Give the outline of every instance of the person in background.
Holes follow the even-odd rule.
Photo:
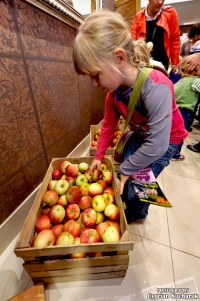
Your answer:
[[[85,20],[78,30],[78,33],[75,39],[73,49],[73,61],[75,70],[78,74],[87,75],[91,78],[92,84],[102,89],[107,92],[104,116],[95,156],[90,166],[90,170],[99,169],[104,156],[119,120],[120,116],[126,119],[128,112],[128,105],[131,95],[140,73],[143,72],[143,67],[149,66],[149,51],[145,42],[142,53],[137,46],[137,42],[132,39],[128,25],[119,13],[103,10],[105,11],[94,12],[89,16]],[[167,76],[158,70],[150,69],[150,72],[143,84],[129,123],[132,133],[129,138],[124,147],[123,156],[123,162],[120,166],[120,178],[117,190],[122,196],[126,184],[130,183],[128,180],[130,176],[147,167],[151,167],[155,177],[159,175],[166,166],[170,163],[170,159],[176,151],[180,143],[186,138],[188,133],[185,129],[183,120],[175,100],[173,83],[169,80]],[[125,211],[128,223],[147,217],[149,204],[144,202],[136,204],[129,202]]]
[[[187,34],[185,35],[180,36],[180,56],[183,57],[188,56],[190,52],[190,39],[189,39]]]
[[[191,126],[193,122],[194,118],[194,112],[196,105],[197,104],[200,91],[200,68],[199,71],[193,71],[192,73],[188,73],[185,71],[187,64],[187,63],[191,58],[191,57],[195,55],[191,55],[184,58],[181,65],[182,77],[174,86],[176,101],[176,102],[183,117],[186,130],[191,132]],[[171,159],[171,160],[176,161],[182,161],[185,159],[184,155],[180,154],[182,146],[182,142],[179,147],[179,149]]]
[[[190,50],[190,54],[197,53],[199,53],[200,51],[200,23],[197,23],[192,26],[190,30],[189,37],[192,41],[192,48]]]
[[[154,46],[151,55],[154,60],[159,61],[165,66],[167,71],[170,63],[171,65],[171,69],[174,74],[177,70],[177,65],[179,61],[180,43],[180,33],[177,13],[175,9],[171,6],[163,6],[165,0],[149,0],[147,7],[138,12],[135,17],[130,28],[133,40],[137,40],[140,38],[144,38],[148,42],[152,42]]]

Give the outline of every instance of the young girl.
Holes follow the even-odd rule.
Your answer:
[[[198,71],[188,72],[185,71],[189,61],[191,60],[194,55],[189,55],[182,60],[181,66],[182,78],[179,82],[174,85],[175,92],[176,102],[183,117],[186,130],[191,131],[191,126],[193,122],[195,113],[195,108],[198,101],[199,94],[200,90],[200,68]],[[182,147],[182,143],[179,147],[179,149],[171,159],[172,160],[180,161],[184,160],[184,156],[180,154],[181,149]]]
[[[107,148],[108,148],[116,126],[121,115],[126,119],[129,100],[138,76],[144,66],[148,65],[149,57],[145,55],[150,52],[145,50],[146,42],[144,48],[144,53],[139,52],[141,47],[137,47],[131,36],[128,25],[120,14],[112,11],[103,11],[95,12],[88,16],[84,22],[80,27],[74,43],[73,55],[74,66],[77,73],[90,76],[93,85],[99,87],[108,92],[106,99],[105,112],[97,149],[94,159],[91,164],[90,169],[99,168],[103,157]],[[128,183],[129,176],[148,166],[152,168],[155,178],[168,165],[179,144],[187,137],[187,132],[184,127],[183,119],[177,106],[175,101],[173,85],[166,75],[157,70],[152,69],[149,75],[143,84],[142,88],[129,124],[133,132],[125,146],[123,156],[123,162],[120,166],[120,178],[118,190],[122,196],[124,185]],[[142,202],[135,205],[129,204],[125,213],[129,223],[147,216],[149,204]]]

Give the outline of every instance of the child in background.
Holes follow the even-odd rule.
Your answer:
[[[145,66],[149,66],[149,58],[146,44],[144,41],[144,53],[140,52],[141,47],[137,47],[136,41],[132,40],[128,25],[120,14],[114,12],[102,10],[104,11],[94,12],[86,18],[84,22],[80,27],[74,43],[73,52],[73,58],[75,70],[79,74],[90,76],[93,85],[99,87],[108,92],[106,99],[104,116],[95,157],[90,166],[90,170],[100,167],[101,162],[109,145],[115,129],[121,115],[126,119],[130,97],[138,76]],[[118,192],[122,195],[125,186],[129,181],[129,177],[144,168],[151,167],[156,178],[166,166],[170,163],[170,159],[176,151],[179,145],[187,136],[187,132],[184,127],[183,119],[176,104],[173,84],[168,77],[158,70],[150,69],[151,71],[143,84],[132,115],[129,125],[133,132],[124,147],[123,156],[123,162],[120,166],[120,180],[118,186]],[[147,217],[149,204],[144,202],[137,204],[129,202],[125,212],[128,223]]]
[[[188,72],[185,71],[189,61],[191,60],[194,55],[189,55],[182,60],[181,68],[182,74],[182,79],[174,85],[176,100],[176,102],[183,117],[186,130],[191,132],[191,126],[193,122],[194,118],[194,113],[196,105],[197,104],[200,90],[200,68],[198,71]],[[182,143],[179,147],[179,149],[171,159],[172,160],[176,161],[180,161],[184,160],[185,156],[180,154],[182,146]]]

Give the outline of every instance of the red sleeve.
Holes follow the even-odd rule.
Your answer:
[[[138,37],[139,21],[138,15],[136,15],[133,21],[130,29],[132,38],[134,40],[136,40],[140,37]]]
[[[169,40],[170,46],[170,51],[171,61],[172,65],[175,65],[179,63],[180,42],[180,32],[179,27],[178,16],[176,11],[172,6],[170,15],[171,17],[169,23],[168,23],[170,27],[170,42]]]
[[[110,142],[113,136],[114,132],[115,129],[118,123],[120,116],[120,114],[115,107],[114,102],[115,104],[115,94],[114,92],[112,93],[108,93],[106,97],[105,110],[105,112],[100,134],[98,141],[98,145],[95,156],[95,159],[100,160],[104,157],[105,153],[105,152],[110,145]]]

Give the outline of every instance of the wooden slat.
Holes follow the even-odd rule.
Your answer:
[[[116,278],[120,278],[125,277],[126,273],[126,271],[115,271],[117,272],[101,273],[95,274],[77,275],[68,276],[58,277],[53,277],[37,279],[38,278],[33,279],[34,283],[36,283],[42,280],[43,282],[48,284],[64,282],[84,281],[95,280],[109,279]]]

